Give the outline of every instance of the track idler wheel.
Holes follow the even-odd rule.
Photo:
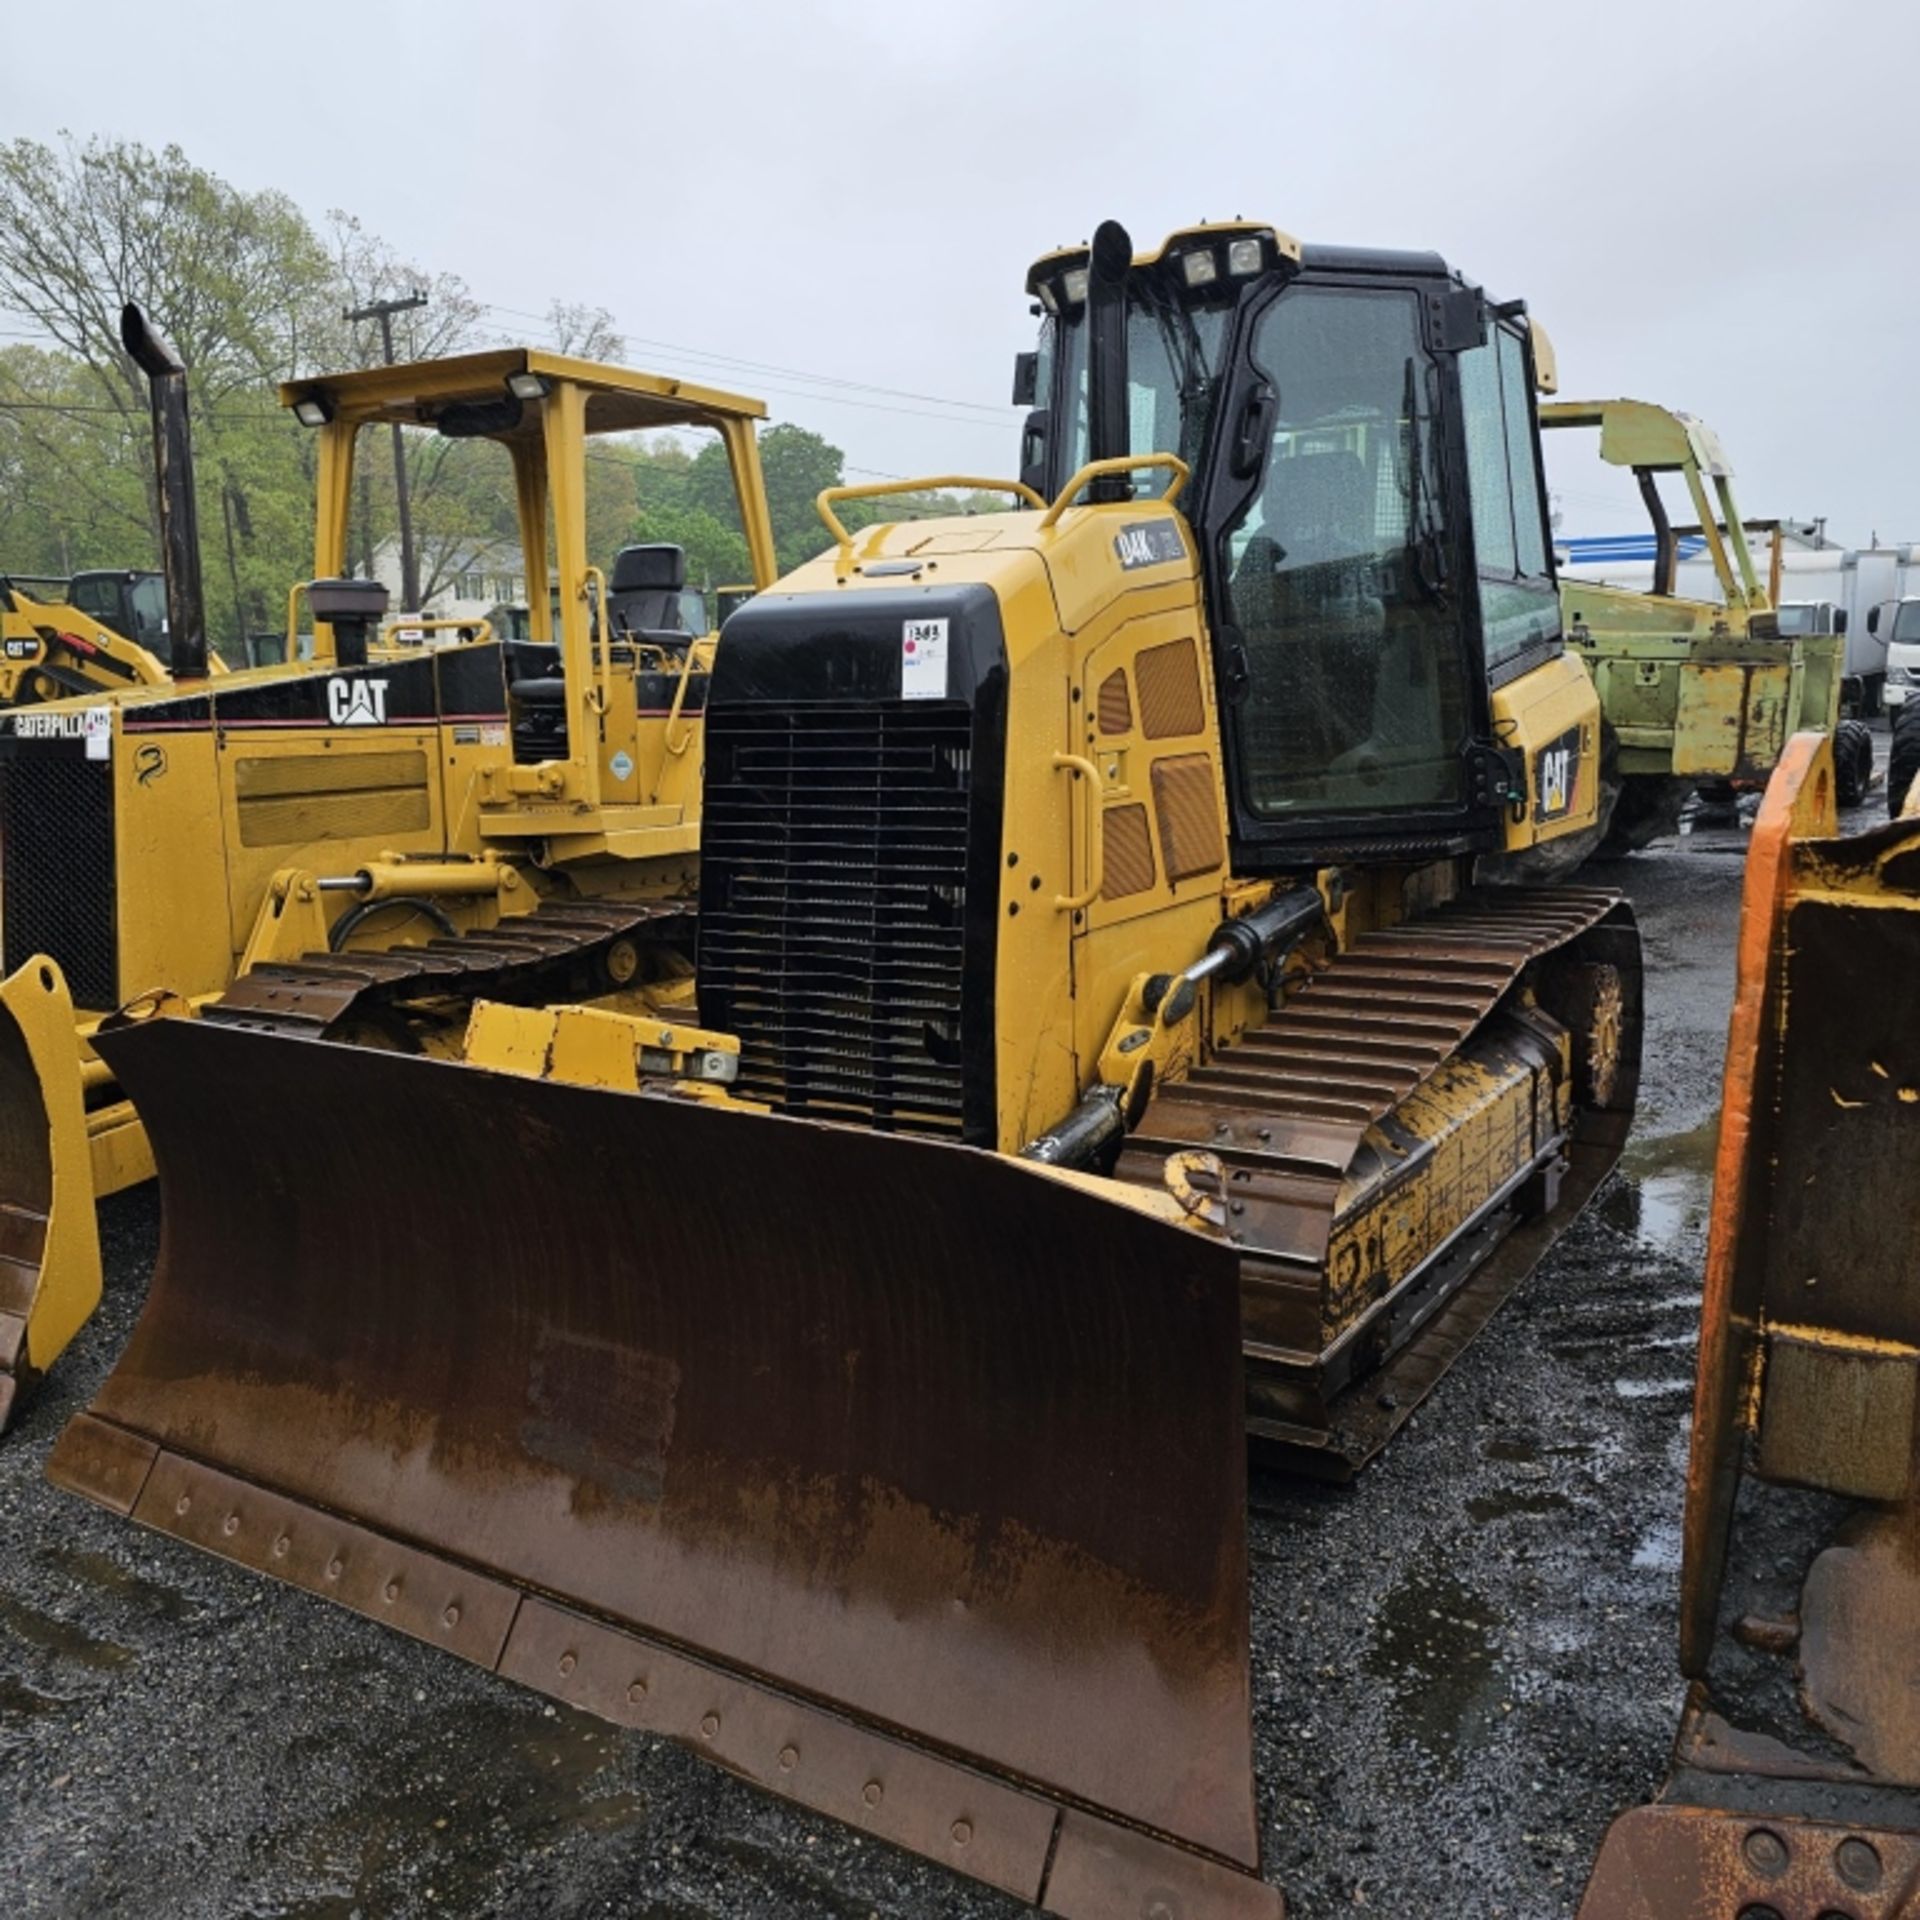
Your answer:
[[[1614,1103],[1623,1064],[1627,990],[1619,967],[1604,961],[1578,961],[1556,969],[1542,986],[1541,1002],[1571,1032],[1576,1101],[1584,1108],[1608,1108]]]

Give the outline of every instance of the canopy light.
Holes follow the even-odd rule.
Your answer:
[[[301,399],[295,403],[293,410],[295,417],[301,424],[310,428],[316,428],[329,424],[334,417],[334,409],[331,402],[323,395],[315,395]]]
[[[507,375],[506,384],[508,392],[520,401],[533,401],[545,398],[551,392],[551,384],[543,375],[529,371],[522,371]]]
[[[1087,296],[1089,280],[1089,270],[1085,266],[1066,271],[1061,278],[1062,297],[1070,304],[1084,303]]]
[[[1230,241],[1227,249],[1229,273],[1234,276],[1243,276],[1257,273],[1262,270],[1264,250],[1259,236],[1243,236]]]
[[[1181,256],[1181,266],[1186,285],[1192,289],[1208,285],[1217,280],[1219,268],[1216,255],[1211,248],[1201,248],[1188,251]]]

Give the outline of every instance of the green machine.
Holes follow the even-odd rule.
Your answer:
[[[1839,803],[1858,804],[1872,775],[1872,739],[1862,722],[1840,719],[1844,640],[1835,634],[1782,635],[1777,617],[1778,523],[1743,522],[1734,498],[1732,469],[1715,432],[1699,419],[1640,400],[1543,402],[1539,410],[1542,429],[1598,429],[1600,458],[1633,471],[1652,523],[1655,545],[1654,576],[1650,593],[1561,578],[1566,637],[1588,662],[1603,706],[1603,763],[1600,826],[1591,851],[1631,853],[1676,828],[1682,806],[1693,789],[1764,783],[1796,730],[1833,734]],[[1682,540],[1699,540],[1717,575],[1719,601],[1683,597],[1674,590]],[[1659,475],[1681,474],[1697,523],[1676,528],[1659,491]],[[1775,541],[1770,577],[1763,581],[1746,537],[1750,531],[1771,531]]]

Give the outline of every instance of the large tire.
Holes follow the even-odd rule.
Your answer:
[[[1920,770],[1920,702],[1911,697],[1893,710],[1892,739],[1887,772],[1887,793],[1889,817],[1897,817],[1903,808],[1908,792]]]
[[[1833,738],[1837,801],[1841,807],[1850,808],[1860,805],[1865,799],[1871,783],[1873,768],[1873,744],[1871,731],[1863,720],[1844,719],[1836,727]]]

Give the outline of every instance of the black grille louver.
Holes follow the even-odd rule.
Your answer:
[[[77,1008],[106,1012],[119,1005],[112,766],[108,761],[87,759],[78,742],[14,742],[0,761],[0,945],[4,945],[4,970],[9,974],[37,953],[48,954],[60,965]]]
[[[974,714],[960,703],[710,708],[707,722],[699,965],[702,1020],[741,1037],[740,1093],[794,1114],[953,1139],[969,1134],[963,1027],[967,953]]]

